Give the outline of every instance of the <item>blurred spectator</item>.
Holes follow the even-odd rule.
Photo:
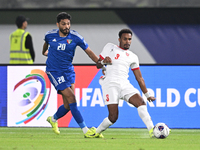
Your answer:
[[[33,63],[35,59],[35,54],[32,41],[32,38],[29,32],[25,31],[26,27],[27,29],[28,21],[27,23],[28,18],[24,18],[26,17],[20,15],[20,16],[17,17],[15,22],[18,28],[18,29],[11,33],[10,38],[9,36],[10,42],[10,64],[33,64]]]

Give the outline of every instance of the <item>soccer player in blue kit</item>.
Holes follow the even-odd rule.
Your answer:
[[[53,116],[48,116],[47,120],[51,125],[53,130],[56,134],[60,134],[58,126],[57,120],[67,114],[70,110],[75,120],[82,130],[85,138],[95,138],[95,133],[88,128],[85,123],[81,114],[78,109],[74,93],[75,74],[73,65],[72,64],[76,46],[80,46],[92,60],[96,63],[98,60],[98,58],[88,46],[86,42],[83,37],[73,30],[70,30],[70,26],[71,16],[65,12],[62,12],[57,15],[57,25],[58,29],[54,29],[46,33],[45,36],[42,54],[47,56],[46,67],[46,72],[51,82],[54,86],[58,93],[62,95],[63,101],[63,105],[60,106],[57,111]]]

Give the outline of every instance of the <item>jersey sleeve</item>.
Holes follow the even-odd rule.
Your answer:
[[[30,34],[31,33],[29,33],[26,38],[25,44],[26,45],[24,46],[30,50],[30,54],[33,60],[34,63],[35,58],[35,54],[33,46],[32,38]]]
[[[58,32],[58,29],[53,29],[51,30],[46,32],[45,35],[44,40],[48,45],[52,34],[54,34]]]
[[[48,37],[47,39],[47,34],[45,34],[44,39],[44,40],[48,45],[48,39],[47,41]]]
[[[88,48],[88,44],[87,43],[81,35],[77,32],[73,30],[69,31],[71,32],[71,34],[75,35],[77,38],[77,44],[84,50],[86,50]]]
[[[139,69],[139,61],[138,56],[134,55],[133,56],[133,61],[130,66],[131,68],[131,70],[135,70]]]
[[[103,61],[105,57],[109,55],[108,54],[113,47],[113,44],[111,43],[107,43],[104,47],[102,51],[99,55],[99,56]]]
[[[88,48],[88,44],[87,43],[84,39],[83,37],[80,41],[80,42],[79,46],[84,50],[86,50]]]
[[[44,40],[48,45],[49,43],[49,36],[50,32],[49,30],[46,34],[45,32]]]

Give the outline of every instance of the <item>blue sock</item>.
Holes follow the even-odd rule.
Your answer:
[[[86,127],[86,125],[82,117],[82,116],[77,108],[77,103],[72,103],[70,104],[69,104],[71,112],[74,118],[80,127],[81,129],[85,127]]]
[[[67,114],[67,113],[70,111],[63,106],[65,105],[61,105],[58,109],[56,113],[55,113],[53,117],[54,117],[54,119],[58,120],[60,118]]]

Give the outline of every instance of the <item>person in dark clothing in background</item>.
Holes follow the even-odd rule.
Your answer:
[[[26,17],[20,15],[20,16],[17,17],[15,22],[18,28],[18,29],[11,33],[9,38],[10,40],[10,64],[33,64],[33,63],[35,60],[35,54],[33,46],[32,38],[30,33],[24,30],[27,28],[28,22],[27,23],[28,18],[24,18]]]

